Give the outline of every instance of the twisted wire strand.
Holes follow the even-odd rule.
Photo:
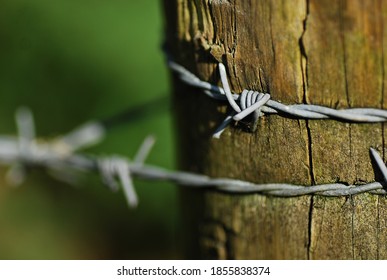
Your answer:
[[[20,137],[0,137],[0,162],[9,165],[17,164],[21,166],[30,165],[42,167],[50,171],[62,171],[65,176],[65,171],[96,172],[100,174],[104,183],[113,191],[117,191],[121,185],[129,207],[136,207],[138,203],[138,198],[133,184],[132,177],[136,177],[147,180],[156,181],[168,181],[183,186],[199,189],[213,189],[224,192],[244,194],[249,193],[258,193],[271,196],[290,197],[315,194],[322,196],[347,196],[366,192],[383,195],[387,194],[385,187],[387,180],[387,168],[376,149],[370,148],[370,156],[374,163],[375,173],[382,174],[382,181],[359,185],[347,185],[340,183],[327,184],[308,186],[279,183],[257,184],[250,182],[235,179],[223,178],[212,178],[208,176],[184,171],[171,171],[158,167],[146,164],[144,162],[154,143],[154,137],[149,137],[145,139],[133,161],[119,156],[95,157],[73,152],[76,148],[71,148],[63,152],[56,140],[44,143],[36,141],[34,137],[32,114],[23,112],[17,117]],[[93,137],[86,133],[83,139],[75,142],[87,144],[86,138],[92,143],[101,136],[92,132]],[[19,145],[21,141],[25,141],[23,145]],[[84,131],[90,131],[82,126]],[[65,136],[59,139],[66,139]]]
[[[307,195],[334,196],[345,196],[358,194],[366,192],[382,195],[387,194],[386,188],[387,182],[387,168],[376,149],[370,148],[370,156],[373,163],[375,174],[380,174],[382,179],[379,181],[361,185],[348,185],[340,183],[326,184],[308,186],[279,183],[257,184],[241,180],[225,178],[212,178],[208,176],[184,171],[172,171],[144,163],[155,141],[153,136],[146,138],[132,161],[126,158],[118,156],[101,157],[91,156],[77,152],[80,148],[95,144],[104,137],[104,132],[98,122],[94,121],[81,126],[66,135],[50,141],[43,142],[35,140],[35,131],[32,113],[28,109],[24,108],[17,111],[16,120],[19,136],[15,137],[0,136],[0,163],[11,165],[9,178],[20,184],[23,180],[26,173],[22,171],[25,166],[36,166],[45,168],[49,173],[66,182],[75,183],[75,172],[96,172],[100,174],[103,182],[113,191],[117,191],[121,187],[125,195],[129,207],[136,207],[138,203],[138,198],[133,184],[132,177],[154,181],[168,181],[183,186],[199,189],[212,189],[224,192],[244,194],[249,193],[256,193],[273,196],[288,197]],[[263,104],[267,104],[271,101],[269,95],[246,90],[241,93],[244,97],[240,100],[238,96],[228,92],[228,97],[241,102],[235,106],[236,110],[228,117],[231,122],[238,114],[241,119],[246,115],[254,112],[259,115],[266,110]],[[199,84],[210,89],[207,94],[213,95],[216,87],[205,82],[201,83],[196,80],[195,85]],[[226,93],[218,93],[215,98],[227,99]],[[352,109],[351,112],[363,112],[363,109]],[[191,77],[190,81],[195,80],[191,73],[184,76]],[[67,178],[68,174],[72,174],[73,178]],[[184,69],[177,65],[184,74]],[[219,92],[224,90],[218,87]],[[273,108],[266,106],[269,110]]]
[[[84,147],[95,144],[103,139],[105,132],[103,123],[97,122],[89,122],[70,133],[58,139],[44,143],[36,141],[32,113],[27,109],[20,109],[16,115],[19,137],[12,137],[0,136],[0,163],[11,165],[11,171],[22,168],[26,165],[39,166],[51,171],[60,172],[69,171],[96,172],[100,174],[104,183],[115,192],[121,185],[130,208],[137,206],[138,200],[132,177],[155,181],[167,181],[181,185],[199,189],[212,189],[232,193],[258,193],[271,196],[290,197],[306,195],[335,196],[346,196],[368,192],[373,194],[386,195],[387,175],[387,168],[376,149],[370,148],[370,156],[374,164],[375,174],[380,174],[382,179],[379,181],[361,185],[349,185],[338,183],[308,186],[279,183],[258,184],[240,180],[225,178],[215,178],[190,172],[178,171],[171,171],[144,163],[154,142],[154,137],[147,138],[132,161],[122,157],[114,156],[99,158],[82,154],[77,151]],[[180,79],[189,85],[202,89],[211,98],[228,102],[234,111],[229,114],[213,136],[219,136],[231,121],[238,121],[253,113],[257,119],[264,114],[280,114],[285,116],[312,119],[333,119],[352,122],[387,122],[387,111],[373,108],[355,108],[338,110],[316,105],[303,104],[285,105],[279,102],[272,100],[269,94],[244,89],[240,95],[234,94],[230,90],[224,65],[219,64],[220,75],[223,88],[217,86],[201,80],[182,66],[170,60],[168,63],[170,68],[177,73]],[[14,180],[20,183],[23,179],[25,172],[14,172],[13,177],[19,177]]]
[[[203,90],[205,94],[214,99],[218,100],[227,101],[234,111],[229,115],[226,118],[220,126],[214,133],[214,137],[218,138],[228,124],[233,120],[238,121],[255,111],[256,111],[255,119],[264,114],[278,114],[282,116],[289,117],[307,119],[332,119],[346,122],[365,123],[387,122],[387,110],[375,108],[359,108],[335,109],[319,105],[303,104],[298,104],[286,105],[271,99],[269,94],[262,93],[255,91],[243,90],[240,95],[232,93],[228,84],[225,66],[221,63],[218,64],[221,81],[223,88],[217,86],[201,80],[195,75],[181,65],[171,60],[168,60],[168,66],[177,74],[181,81],[189,85]]]
[[[360,185],[347,185],[340,183],[327,184],[308,186],[279,183],[259,184],[235,179],[223,178],[212,178],[208,176],[189,172],[179,171],[171,171],[158,167],[146,164],[138,164],[122,157],[113,156],[101,158],[88,156],[80,154],[73,154],[65,156],[56,153],[55,150],[50,150],[50,156],[44,160],[36,161],[31,154],[31,159],[35,166],[40,166],[49,169],[59,165],[63,168],[76,169],[100,173],[103,178],[105,183],[113,190],[118,190],[118,184],[115,177],[124,187],[129,206],[133,207],[137,205],[137,197],[131,180],[132,176],[147,180],[156,181],[167,181],[181,185],[199,189],[204,188],[212,188],[223,192],[240,193],[259,193],[273,196],[290,197],[312,194],[324,196],[345,196],[368,192],[376,194],[387,194],[382,183],[376,182]],[[22,164],[28,159],[20,157],[21,150],[19,150],[16,143],[17,139],[0,140],[0,162],[4,162],[8,164],[11,162],[20,162],[20,158],[23,158]],[[378,157],[381,161],[380,165],[377,165],[379,169],[387,169],[376,150],[371,148],[371,157]],[[44,149],[48,148],[37,143],[37,150]],[[11,153],[13,160],[10,160]]]

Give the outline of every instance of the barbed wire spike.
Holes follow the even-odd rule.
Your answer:
[[[138,199],[133,183],[130,170],[130,166],[129,162],[125,159],[117,156],[112,156],[106,158],[98,159],[97,162],[98,169],[105,185],[107,185],[113,191],[118,191],[119,187],[119,183],[115,180],[117,176],[119,181],[120,182],[127,202],[129,207],[133,208],[137,207],[138,203]]]
[[[138,197],[135,190],[132,177],[137,177],[148,180],[159,181],[169,181],[184,186],[201,189],[206,188],[225,192],[240,193],[256,193],[275,196],[288,197],[305,195],[338,196],[345,196],[368,192],[374,194],[387,194],[382,182],[373,182],[361,185],[347,185],[338,183],[308,186],[297,185],[282,183],[258,184],[240,180],[224,178],[212,178],[204,175],[181,171],[171,171],[161,168],[145,164],[144,162],[154,142],[154,137],[150,136],[145,139],[138,151],[133,162],[118,156],[102,157],[92,157],[72,152],[65,155],[55,147],[56,140],[45,142],[36,142],[33,121],[31,112],[26,111],[17,117],[19,136],[15,138],[0,136],[0,162],[10,165],[16,164],[22,166],[26,164],[38,166],[58,172],[79,171],[99,172],[104,182],[114,191],[118,190],[121,185],[129,207],[136,207],[138,203]],[[387,168],[376,149],[370,148],[370,158],[377,164],[373,167],[382,174],[387,182]],[[247,102],[241,107],[241,111],[250,106]],[[236,112],[232,112],[228,119],[232,120]]]
[[[228,83],[227,74],[225,67],[222,63],[217,64],[219,68],[219,72],[221,80],[225,94],[230,105],[237,113],[240,113],[241,111],[240,107],[238,105],[233,98],[230,88]]]
[[[154,145],[156,140],[154,136],[152,135],[150,135],[145,138],[137,152],[133,160],[134,163],[142,165],[145,161]]]
[[[324,106],[307,104],[296,104],[286,105],[274,100],[270,99],[270,95],[265,95],[265,102],[260,100],[264,97],[257,98],[261,93],[254,91],[244,89],[240,95],[231,92],[227,78],[226,68],[222,63],[218,63],[220,78],[223,88],[217,86],[201,80],[195,75],[181,65],[169,59],[168,62],[169,67],[177,74],[181,81],[189,85],[203,90],[206,95],[214,99],[227,101],[231,108],[237,113],[233,115],[235,121],[241,120],[251,112],[255,112],[256,117],[262,114],[278,114],[284,117],[300,118],[305,119],[332,119],[345,122],[372,123],[383,122],[387,122],[387,110],[376,108],[359,108],[337,109],[329,108]],[[218,139],[224,130],[224,125],[232,122],[226,117],[227,122],[224,121],[220,127],[216,131],[213,136]],[[262,102],[265,104],[260,104],[256,110],[250,107]]]
[[[18,108],[15,113],[15,117],[16,125],[18,133],[18,148],[20,152],[20,157],[25,159],[30,157],[33,148],[35,137],[35,127],[34,120],[32,112],[29,108],[23,106]],[[6,174],[6,181],[11,185],[16,187],[21,185],[25,181],[26,171],[25,165],[18,162],[14,162],[10,167]]]
[[[370,150],[370,156],[374,161],[376,164],[377,165],[373,167],[375,168],[377,167],[379,171],[383,178],[383,183],[386,184],[387,184],[387,168],[383,160],[379,154],[375,149],[371,147]]]
[[[105,128],[102,125],[102,124],[96,121],[89,121],[61,137],[57,139],[57,144],[64,147],[68,153],[72,153],[78,150],[98,144],[102,141],[106,134]]]
[[[212,136],[214,138],[219,139],[221,135],[229,124],[231,123],[233,119],[234,113],[232,113],[228,115],[219,126],[215,131]]]
[[[16,110],[15,117],[18,134],[18,138],[19,148],[21,152],[21,156],[27,158],[29,157],[31,152],[32,152],[35,139],[35,127],[33,115],[30,109],[26,107],[21,107]]]

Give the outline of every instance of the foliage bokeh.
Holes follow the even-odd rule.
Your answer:
[[[159,2],[152,0],[139,1],[65,0],[0,0],[0,134],[15,134],[14,113],[21,104],[30,107],[34,114],[38,135],[47,138],[65,133],[88,120],[108,117],[125,109],[144,104],[168,93],[167,74],[160,46],[163,38],[162,15]],[[30,170],[26,181],[16,189],[8,186],[4,179],[7,167],[0,168],[0,259],[158,259],[179,257],[176,235],[178,224],[175,187],[166,183],[135,181],[141,204],[135,211],[128,209],[122,193],[113,193],[103,186],[96,175],[76,188],[50,178],[42,170]],[[142,141],[148,134],[154,134],[158,140],[147,162],[169,168],[174,168],[174,158],[171,113],[165,111],[145,119],[133,121],[109,131],[106,141],[86,151],[95,154],[117,154],[132,157]]]

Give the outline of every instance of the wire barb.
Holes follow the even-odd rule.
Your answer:
[[[145,161],[154,145],[156,140],[154,136],[152,135],[150,135],[146,137],[136,154],[133,161],[134,163],[140,165],[144,164]]]
[[[235,101],[235,96],[231,92],[227,78],[227,75],[225,67],[222,63],[219,63],[219,72],[224,91],[226,96],[227,100],[232,108],[234,109],[235,113],[228,115],[226,118],[214,133],[212,138],[220,138],[220,136],[224,130],[231,121],[231,117],[235,121],[239,121],[243,119],[247,116],[254,112],[253,121],[253,125],[254,127],[258,119],[261,114],[261,107],[265,105],[270,99],[270,95],[253,91],[250,91],[245,89],[237,100],[239,101],[241,108]]]
[[[381,182],[376,182],[360,185],[347,185],[338,183],[309,186],[296,185],[282,183],[260,184],[239,180],[224,178],[212,178],[204,175],[180,171],[171,171],[161,168],[145,164],[144,162],[154,143],[154,136],[149,136],[144,140],[133,161],[120,156],[100,157],[92,157],[73,152],[65,153],[58,147],[57,139],[51,142],[43,143],[36,141],[35,137],[32,114],[27,109],[17,114],[19,133],[19,138],[0,137],[0,162],[14,166],[22,166],[26,164],[45,168],[50,172],[54,172],[57,177],[65,177],[66,182],[74,181],[66,175],[78,171],[98,172],[101,176],[104,183],[113,191],[118,191],[121,185],[129,207],[133,208],[138,205],[138,199],[133,182],[133,177],[156,181],[167,181],[197,189],[212,189],[224,192],[235,193],[256,193],[273,196],[288,197],[307,195],[334,196],[348,196],[368,192],[373,194],[386,195],[387,191],[383,188],[387,181],[387,167],[378,153],[375,149],[370,148],[370,157],[376,164],[374,165],[375,171],[383,175]],[[254,96],[250,100],[250,105],[255,100],[266,100],[264,94]],[[252,106],[247,105],[241,105],[241,112]],[[25,147],[29,147],[32,142],[34,149],[25,151]],[[234,115],[230,115],[227,121],[231,121]],[[18,177],[17,172],[15,172],[17,179],[23,179]],[[77,149],[69,149],[74,152]]]
[[[97,160],[97,165],[104,183],[108,186],[114,191],[118,191],[119,185],[116,180],[117,176],[121,184],[129,207],[134,209],[138,204],[138,200],[136,192],[134,188],[133,182],[131,177],[130,166],[129,162],[125,159],[120,157],[115,156],[115,157],[102,158]]]
[[[255,112],[255,119],[263,114],[278,114],[285,117],[293,117],[305,119],[332,119],[347,122],[370,123],[383,122],[387,122],[387,110],[375,108],[362,108],[334,109],[319,105],[301,104],[285,105],[277,101],[270,99],[269,93],[261,93],[244,89],[240,95],[231,92],[227,78],[226,67],[221,63],[218,64],[221,81],[223,88],[217,86],[201,80],[196,76],[185,68],[175,62],[170,60],[168,63],[169,67],[174,71],[183,82],[189,85],[203,90],[206,95],[217,100],[227,101],[232,109],[237,113],[233,115],[233,120],[238,121],[242,119],[253,112]],[[219,138],[225,127],[231,122],[228,115],[226,119],[216,131],[213,136]]]
[[[91,121],[86,123],[75,129],[69,133],[58,139],[57,141],[65,146],[68,150],[68,152],[74,152],[81,149],[91,146],[95,145],[101,142],[105,136],[105,130],[101,123],[95,121]]]
[[[386,184],[387,184],[387,168],[381,157],[377,151],[375,149],[371,148],[370,149],[370,154],[371,160],[375,160],[374,161],[376,164],[377,165],[373,168],[377,168],[379,169],[374,171],[379,171],[382,176],[383,183]]]

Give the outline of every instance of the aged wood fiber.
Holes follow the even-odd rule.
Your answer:
[[[241,1],[211,0],[164,0],[165,5],[168,47],[175,59],[204,80],[219,83],[216,65],[220,60],[226,65],[232,90],[239,93],[244,88],[269,92],[273,99],[290,104],[306,102],[335,108],[364,107],[386,108],[385,85],[385,52],[387,33],[383,27],[387,19],[387,1],[347,1],[315,0],[279,1],[247,0]],[[387,202],[385,197],[366,194],[351,197],[331,198],[308,196],[293,198],[276,198],[259,195],[236,195],[210,191],[184,190],[181,194],[188,258],[251,259],[387,259]],[[371,146],[385,154],[385,130],[383,124],[352,124],[333,121],[309,121],[284,118],[280,116],[265,116],[260,119],[256,132],[250,133],[246,122],[228,128],[218,140],[211,138],[211,133],[224,117],[227,108],[203,95],[200,91],[188,87],[175,79],[174,92],[181,168],[214,176],[235,178],[255,182],[281,182],[310,185],[333,182],[360,183],[375,180],[367,149]]]

